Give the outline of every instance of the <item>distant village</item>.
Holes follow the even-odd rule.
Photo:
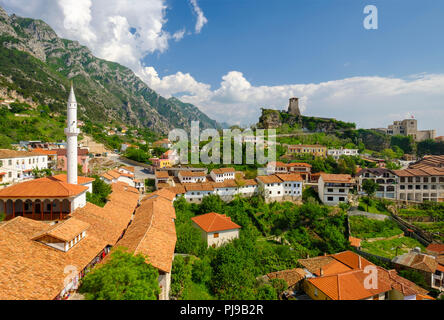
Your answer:
[[[83,277],[105,260],[112,248],[125,247],[135,254],[142,252],[159,272],[160,301],[170,299],[171,276],[177,238],[175,222],[176,216],[174,203],[183,197],[188,203],[201,204],[204,198],[213,195],[228,203],[237,197],[248,198],[260,196],[268,203],[279,202],[304,203],[304,191],[309,188],[314,191],[322,204],[332,207],[345,205],[358,208],[362,197],[371,196],[377,199],[386,199],[398,204],[410,203],[415,204],[444,202],[444,155],[430,155],[419,158],[412,156],[399,159],[400,170],[387,169],[385,160],[359,153],[359,149],[331,148],[321,145],[287,145],[287,156],[294,159],[302,155],[339,160],[344,157],[358,157],[373,164],[372,168],[357,168],[356,174],[336,174],[312,171],[312,165],[302,161],[287,162],[275,161],[267,163],[255,178],[247,178],[245,172],[229,166],[213,169],[202,167],[180,165],[178,153],[168,139],[159,140],[152,145],[167,150],[162,156],[150,159],[149,166],[132,161],[132,165],[117,164],[100,173],[100,180],[111,186],[112,191],[103,208],[87,201],[87,193],[92,193],[95,179],[91,177],[90,163],[96,156],[107,157],[108,151],[94,142],[78,143],[77,138],[83,124],[77,120],[77,101],[72,87],[68,102],[68,124],[65,130],[67,143],[51,143],[36,141],[23,141],[13,150],[0,150],[0,213],[5,216],[0,225],[0,299],[39,300],[55,299],[60,300],[70,299],[75,295]],[[434,300],[428,291],[398,274],[399,269],[419,270],[429,286],[440,292],[444,290],[444,244],[428,237],[410,225],[401,222],[405,234],[420,238],[426,250],[415,248],[388,261],[396,268],[386,269],[375,265],[370,254],[366,254],[361,247],[362,240],[350,234],[350,244],[355,250],[323,255],[299,260],[301,267],[267,274],[262,280],[283,279],[288,283],[287,294],[298,292],[313,300]],[[209,247],[217,248],[238,238],[242,227],[225,214],[209,212],[192,218],[192,223]],[[413,136],[414,140],[437,139],[435,131],[417,131],[417,120],[409,119],[396,122],[386,130],[387,134]],[[376,288],[367,288],[364,284],[366,276],[364,269],[373,265],[378,271]],[[137,166],[152,175],[153,186],[148,186],[147,179],[138,177]],[[76,275],[66,285],[66,265],[74,266]],[[107,135],[125,134],[126,127],[121,130],[108,129]],[[138,147],[128,143],[123,145],[121,151]],[[368,190],[369,180],[375,187],[374,193]],[[41,174],[48,170],[59,174]]]

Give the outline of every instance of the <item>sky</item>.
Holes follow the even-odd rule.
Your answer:
[[[363,128],[386,127],[394,121],[414,117],[418,120],[420,129],[436,129],[439,135],[444,135],[444,17],[444,1],[434,0],[174,0],[32,0],[0,0],[0,5],[10,13],[44,20],[62,37],[78,41],[91,49],[97,57],[121,63],[130,68],[152,88],[166,97],[175,96],[186,102],[191,102],[215,120],[232,124],[250,125],[257,122],[261,108],[287,109],[289,97],[300,97],[303,115],[327,117],[353,122]],[[372,4],[377,10],[377,29],[366,29],[363,22],[370,13],[364,13],[364,8]],[[370,22],[375,26],[375,18]]]

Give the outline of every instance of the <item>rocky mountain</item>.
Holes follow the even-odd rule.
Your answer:
[[[7,91],[10,97],[20,96],[37,104],[48,105],[53,112],[64,113],[70,81],[74,82],[79,108],[79,117],[105,123],[113,120],[124,124],[148,128],[157,132],[166,133],[173,128],[189,128],[192,121],[200,121],[202,128],[220,128],[219,124],[200,111],[196,106],[182,102],[176,98],[166,99],[151,89],[129,69],[121,65],[95,57],[87,47],[81,46],[78,42],[62,39],[44,21],[8,15],[0,6],[0,91]]]

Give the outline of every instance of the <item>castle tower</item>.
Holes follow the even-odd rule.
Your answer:
[[[289,103],[288,113],[291,115],[297,116],[301,116],[301,113],[299,107],[299,98],[293,97],[295,98],[290,98]]]
[[[65,129],[65,134],[67,137],[67,182],[70,184],[77,184],[78,182],[77,166],[78,160],[78,149],[77,138],[81,131],[77,127],[77,104],[72,83],[71,85],[71,89],[68,101],[67,108],[67,121],[68,125]]]

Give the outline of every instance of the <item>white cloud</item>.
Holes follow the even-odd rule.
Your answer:
[[[205,24],[209,23],[203,12],[199,6],[197,2],[197,0],[190,0],[190,2],[197,17],[197,19],[195,27],[195,31],[196,33],[200,33]]]
[[[295,96],[301,98],[301,110],[307,115],[330,117],[357,123],[361,127],[379,127],[386,126],[393,121],[414,115],[420,122],[420,127],[424,129],[437,128],[439,134],[444,135],[441,122],[444,117],[444,74],[427,74],[413,75],[407,78],[373,77],[357,77],[318,83],[269,86],[253,86],[240,71],[232,71],[223,76],[219,88],[213,88],[208,84],[197,81],[188,73],[179,72],[161,78],[153,67],[142,66],[141,61],[148,53],[163,52],[168,49],[169,41],[179,41],[186,35],[186,29],[178,30],[172,34],[164,30],[166,19],[166,0],[28,0],[0,0],[0,4],[9,11],[22,16],[42,19],[52,26],[59,35],[66,38],[77,40],[91,49],[95,55],[105,59],[118,62],[131,68],[152,88],[165,96],[179,95],[183,101],[193,103],[215,120],[232,123],[251,124],[257,122],[261,107],[283,109],[287,107],[289,98]],[[199,33],[208,21],[195,0],[189,0],[197,17],[195,32]]]
[[[414,116],[419,120],[420,129],[436,129],[443,134],[441,121],[444,117],[444,74],[430,74],[414,75],[405,79],[381,77],[356,77],[319,83],[303,84],[294,84],[274,86],[253,86],[240,71],[231,71],[223,77],[219,88],[212,90],[209,85],[197,81],[188,74],[179,73],[161,78],[155,73],[154,77],[145,81],[154,89],[167,96],[187,92],[181,99],[196,105],[210,116],[217,120],[240,124],[251,124],[257,122],[261,107],[279,109],[286,109],[288,105],[288,99],[295,96],[301,98],[301,110],[307,115],[326,117],[333,117],[338,119],[357,123],[359,127],[369,128],[386,126],[394,120],[400,120]]]
[[[90,48],[95,55],[101,58],[121,63],[137,71],[141,68],[140,61],[148,54],[155,52],[164,52],[168,47],[168,42],[172,39],[177,41],[183,38],[185,31],[181,29],[172,35],[163,29],[166,22],[166,0],[59,0],[0,0],[0,4],[9,11],[22,16],[42,19],[55,29],[59,36],[70,39],[76,40]]]

